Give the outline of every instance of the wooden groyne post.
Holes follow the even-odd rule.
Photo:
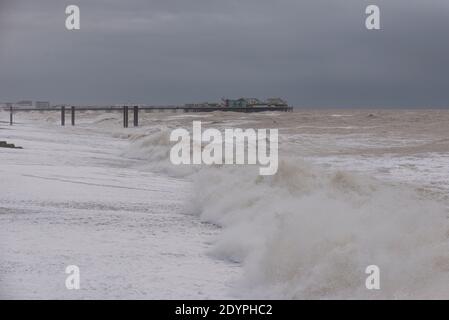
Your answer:
[[[13,125],[13,108],[14,107],[10,106],[10,125]]]
[[[138,106],[134,106],[133,110],[134,122],[133,120],[134,127],[138,127],[139,119],[139,108]]]

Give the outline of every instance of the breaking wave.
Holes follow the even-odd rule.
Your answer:
[[[222,231],[216,240],[212,254],[217,257],[241,263],[246,273],[235,287],[235,294],[242,298],[334,299],[449,298],[449,226],[447,209],[435,201],[425,198],[410,186],[385,182],[344,171],[328,171],[304,162],[297,158],[281,157],[277,174],[273,176],[259,176],[257,166],[226,166],[216,167],[172,166],[169,160],[170,145],[169,130],[161,128],[151,133],[130,137],[133,142],[124,155],[148,160],[149,169],[191,179],[195,191],[194,208],[203,220],[221,226]],[[375,264],[381,269],[381,290],[366,290],[365,285],[365,267]]]

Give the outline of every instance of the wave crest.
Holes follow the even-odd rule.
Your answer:
[[[245,271],[245,276],[236,289],[236,294],[243,298],[333,299],[364,298],[368,299],[393,298],[449,298],[449,230],[447,209],[435,201],[427,200],[410,187],[389,183],[343,171],[327,171],[294,158],[282,157],[277,174],[273,176],[259,176],[256,166],[225,166],[217,167],[195,166],[172,166],[169,160],[170,145],[169,130],[163,128],[151,134],[132,138],[134,142],[126,154],[148,160],[151,170],[158,170],[174,175],[188,176],[193,182],[195,192],[194,207],[203,220],[221,226],[223,229],[216,241],[212,254],[222,259],[227,259],[241,263]],[[365,268],[371,264],[379,265],[381,272],[381,290],[370,291],[365,288]]]

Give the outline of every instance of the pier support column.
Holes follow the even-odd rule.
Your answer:
[[[138,106],[134,106],[133,114],[134,118],[134,127],[138,127],[139,121],[139,108]]]
[[[124,128],[128,128],[128,106],[124,106],[123,113],[123,124]]]
[[[61,109],[61,126],[65,126],[65,106],[62,106]]]
[[[71,125],[74,126],[75,126],[75,108],[73,105],[71,108]]]

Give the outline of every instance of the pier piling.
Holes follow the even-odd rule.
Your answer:
[[[128,106],[124,106],[123,111],[123,124],[124,128],[128,128]]]
[[[133,114],[134,116],[134,122],[133,120],[134,127],[138,127],[139,119],[139,108],[138,106],[134,106]]]
[[[75,108],[73,105],[71,108],[71,125],[74,126],[75,126]]]
[[[61,109],[61,126],[65,126],[65,106],[62,106]]]

